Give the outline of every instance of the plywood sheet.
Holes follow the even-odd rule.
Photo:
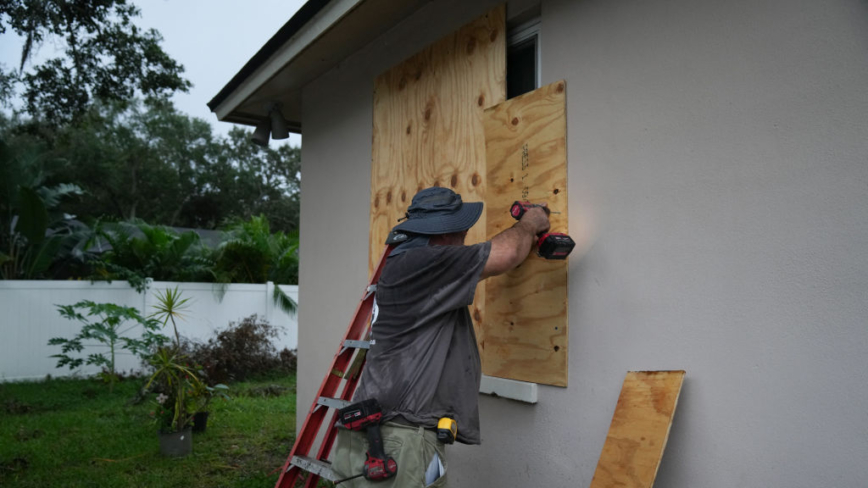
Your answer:
[[[522,200],[547,204],[553,212],[550,218],[552,231],[568,233],[568,209],[566,139],[566,86],[564,81],[559,81],[486,110],[484,121],[487,165],[486,182],[486,226],[488,240],[515,223],[508,211],[513,201]],[[483,372],[487,375],[560,386],[567,386],[568,356],[567,260],[544,260],[532,251],[532,255],[519,267],[506,274],[486,280],[483,364]]]
[[[642,372],[630,372],[626,375],[604,446],[590,488],[652,488],[665,447],[684,378],[685,371],[646,371]]]
[[[505,5],[493,10],[379,76],[375,81],[373,108],[373,132],[369,271],[374,268],[390,229],[396,225],[417,191],[430,186],[448,187],[459,193],[465,201],[485,201],[485,148],[482,124],[483,110],[506,99],[506,66]],[[484,284],[480,284],[472,312],[479,342],[483,340],[479,327],[484,313]],[[485,241],[485,214],[468,234],[467,243],[472,244]]]

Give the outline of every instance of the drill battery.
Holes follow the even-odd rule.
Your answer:
[[[379,424],[382,418],[382,410],[376,399],[371,399],[356,403],[339,410],[338,414],[340,423],[349,430],[360,431],[373,424]]]
[[[545,259],[554,260],[565,260],[576,245],[569,235],[561,233],[546,233],[539,237],[538,244],[538,254]]]

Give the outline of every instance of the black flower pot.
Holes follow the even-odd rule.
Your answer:
[[[193,423],[192,432],[205,432],[208,418],[210,412],[196,412],[193,417]]]

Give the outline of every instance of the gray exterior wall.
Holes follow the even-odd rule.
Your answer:
[[[533,406],[481,396],[483,446],[450,448],[450,486],[589,486],[626,370],[686,369],[687,377],[657,482],[660,487],[864,487],[868,478],[868,201],[868,3],[860,0],[770,0],[719,2],[709,0],[589,1],[543,1],[542,6],[542,83],[567,79],[570,230],[582,246],[570,263],[570,387],[540,387],[539,403]],[[308,87],[304,94],[304,116],[298,398],[300,425],[366,283],[373,78],[484,11],[494,2],[453,0],[432,3]]]

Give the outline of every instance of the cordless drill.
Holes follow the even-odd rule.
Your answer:
[[[551,232],[541,234],[538,238],[538,255],[549,260],[565,260],[576,245],[569,235],[562,233]],[[530,209],[536,207],[542,207],[549,216],[550,210],[545,206],[524,201],[515,201],[510,208],[510,215],[516,220],[520,220],[523,215]]]
[[[395,460],[385,454],[379,425],[382,418],[382,410],[376,399],[371,399],[356,403],[339,410],[339,421],[348,429],[358,431],[365,429],[369,444],[369,448],[363,470],[363,474],[348,479],[356,478],[363,475],[367,479],[373,481],[385,480],[394,476],[397,472],[397,464]]]

